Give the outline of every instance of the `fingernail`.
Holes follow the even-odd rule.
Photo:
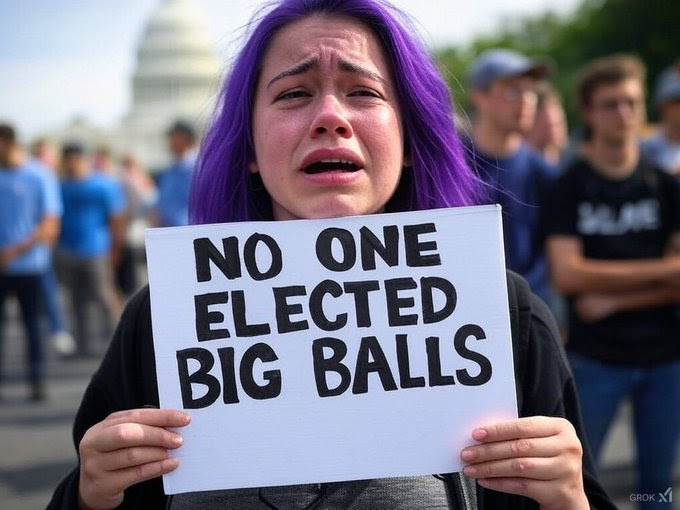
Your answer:
[[[183,417],[184,420],[187,424],[191,422],[191,417],[190,415],[185,413],[183,416]]]
[[[178,446],[182,444],[183,444],[183,437],[178,435],[175,435],[173,438],[173,443],[174,443]]]
[[[470,461],[474,459],[477,456],[475,451],[471,449],[464,449],[461,453],[461,458],[465,461]]]
[[[165,467],[168,471],[173,470],[177,468],[179,464],[179,459],[175,458],[169,458],[164,461]]]
[[[478,428],[473,430],[472,435],[473,439],[477,440],[481,440],[485,439],[488,435],[488,433],[486,429],[480,428]]]
[[[473,477],[476,473],[477,469],[471,466],[467,466],[463,469],[463,473],[467,476]]]

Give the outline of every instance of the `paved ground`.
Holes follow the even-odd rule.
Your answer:
[[[36,405],[26,401],[27,389],[22,381],[23,361],[20,337],[16,324],[14,306],[10,306],[6,331],[5,360],[5,372],[9,379],[1,389],[3,398],[0,402],[0,508],[4,510],[33,510],[45,507],[55,487],[61,479],[74,466],[75,458],[70,432],[74,415],[87,382],[98,363],[98,359],[59,361],[51,354],[49,364],[48,401]],[[617,502],[621,510],[632,510],[634,506],[630,502],[632,483],[630,431],[626,425],[629,411],[624,407],[606,446],[605,459],[605,468],[602,474],[603,482]],[[676,477],[676,488],[680,486],[680,468]],[[680,499],[680,493],[675,497]]]

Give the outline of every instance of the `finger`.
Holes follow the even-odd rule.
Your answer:
[[[546,482],[525,478],[481,478],[476,480],[479,485],[485,488],[505,493],[529,497],[538,501],[542,500],[541,495],[549,489],[541,486]]]
[[[152,446],[170,449],[178,448],[184,442],[180,435],[160,427],[151,426],[134,423],[123,423],[107,427],[98,434],[91,442],[91,447],[100,452],[109,452],[125,448],[141,446]]]
[[[168,458],[168,452],[165,448],[153,447],[135,447],[131,448],[126,448],[110,452],[102,456],[99,462],[101,469],[107,471],[114,471],[140,465],[163,460]]]
[[[103,423],[109,425],[113,425],[121,423],[136,423],[158,427],[182,427],[188,425],[191,420],[190,415],[182,411],[171,409],[163,409],[142,408],[120,411],[113,413],[106,418]]]
[[[582,486],[574,485],[570,487],[566,487],[557,483],[525,478],[517,478],[509,477],[507,478],[487,478],[477,479],[477,483],[481,486],[485,488],[505,493],[518,495],[530,498],[536,501],[542,508],[549,507],[588,508],[589,505]]]
[[[494,460],[525,457],[553,457],[557,456],[562,452],[561,443],[555,435],[547,438],[523,438],[491,443],[483,443],[466,447],[461,453],[461,459],[467,463],[479,463]]]
[[[122,492],[132,485],[161,476],[176,469],[179,464],[179,460],[175,458],[169,458],[162,460],[153,462],[106,473],[113,493],[117,493]]]
[[[486,443],[491,442],[502,441],[523,438],[542,437],[546,437],[559,434],[565,426],[563,422],[569,423],[564,419],[550,417],[534,416],[490,424],[473,430],[472,435],[473,439]]]
[[[546,481],[553,480],[562,476],[564,471],[560,465],[552,459],[529,457],[524,458],[506,459],[475,464],[466,466],[463,471],[466,476],[478,479],[501,478],[522,478]]]

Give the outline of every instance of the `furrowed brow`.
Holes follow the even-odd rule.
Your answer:
[[[338,63],[339,68],[343,71],[352,73],[356,73],[378,82],[383,85],[387,85],[386,80],[374,71],[370,70],[358,65],[348,61],[340,60]]]
[[[303,74],[309,70],[313,67],[318,64],[318,58],[311,58],[300,63],[290,68],[283,71],[270,80],[266,87],[268,88],[277,81],[286,77],[296,75]]]

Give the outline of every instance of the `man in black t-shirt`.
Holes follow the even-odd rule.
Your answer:
[[[639,478],[638,493],[654,495],[656,500],[671,486],[671,474],[680,431],[680,322],[677,305],[680,301],[680,187],[674,178],[640,161],[637,133],[644,116],[644,68],[636,58],[618,55],[598,60],[587,66],[579,84],[578,95],[582,115],[590,136],[584,145],[582,157],[575,161],[556,182],[546,197],[542,211],[552,283],[569,298],[569,341],[567,346],[582,406],[587,437],[596,460],[620,401],[628,395],[633,399]]]

